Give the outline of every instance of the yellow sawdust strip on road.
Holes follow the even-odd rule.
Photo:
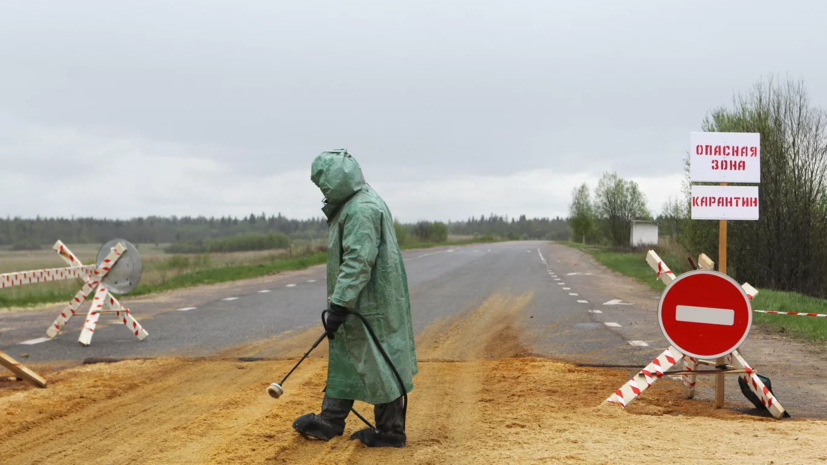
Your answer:
[[[268,398],[264,391],[269,383],[280,380],[302,351],[298,348],[318,331],[308,331],[278,342],[293,359],[241,363],[231,359],[193,359],[171,358],[76,367],[51,374],[49,389],[0,389],[0,463],[39,463],[62,464],[145,463],[152,464],[221,463],[323,463],[450,464],[509,463],[728,463],[743,460],[782,463],[818,463],[827,458],[822,439],[827,436],[827,422],[758,419],[727,410],[714,411],[708,402],[682,400],[676,383],[661,380],[625,411],[601,402],[628,378],[624,371],[578,367],[538,357],[522,356],[516,317],[530,296],[494,296],[468,315],[431,328],[420,337],[422,358],[408,412],[409,447],[401,450],[371,450],[346,438],[363,425],[350,417],[344,437],[327,442],[305,440],[291,429],[295,417],[319,409],[326,372],[326,358],[312,357],[285,384],[285,393],[279,401]],[[358,403],[356,408],[372,419],[371,407]]]

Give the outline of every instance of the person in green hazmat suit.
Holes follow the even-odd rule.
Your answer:
[[[365,318],[396,369],[407,392],[413,390],[413,377],[418,371],[415,350],[406,273],[397,241],[392,216],[385,202],[365,181],[360,165],[345,149],[322,152],[312,163],[311,179],[324,195],[323,211],[328,220],[327,292],[329,307],[326,326],[329,339],[329,362],[325,393],[320,414],[311,413],[297,418],[292,426],[303,435],[326,440],[343,434],[346,420],[355,399],[374,405],[375,429],[367,428],[354,433],[350,439],[358,439],[369,447],[402,447],[406,444],[404,395],[398,379],[371,337],[365,324],[354,312]]]

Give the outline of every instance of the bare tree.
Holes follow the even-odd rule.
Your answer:
[[[687,217],[687,206],[685,201],[677,197],[670,197],[663,205],[658,219],[659,226],[662,232],[667,234],[676,235],[680,232],[681,224]]]

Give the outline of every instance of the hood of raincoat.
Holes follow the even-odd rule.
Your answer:
[[[315,158],[311,167],[311,180],[322,192],[325,198],[325,205],[322,210],[330,221],[338,210],[348,199],[365,186],[365,180],[359,163],[344,149],[323,152]]]

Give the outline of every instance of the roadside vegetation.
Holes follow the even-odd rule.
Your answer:
[[[656,275],[645,261],[646,250],[619,249],[601,245],[586,245],[574,242],[561,242],[566,245],[588,253],[597,261],[608,268],[646,284],[660,293],[666,288],[663,282],[657,279]],[[776,334],[798,338],[816,342],[827,342],[827,318],[754,313],[753,317],[756,324]],[[775,311],[827,314],[827,299],[807,296],[797,293],[765,289],[759,289],[759,294],[752,302],[753,309]],[[662,238],[660,246],[652,247],[676,275],[690,270],[687,253],[682,253],[680,246],[670,242],[668,238]]]
[[[165,252],[171,254],[189,254],[220,253],[245,251],[285,249],[290,248],[290,239],[287,235],[280,233],[266,233],[264,234],[246,234],[215,239],[203,239],[183,241],[174,243],[165,248]]]
[[[728,274],[740,282],[748,282],[761,291],[753,303],[755,309],[827,314],[827,149],[827,111],[811,103],[803,81],[769,79],[757,81],[750,90],[735,95],[731,104],[711,110],[700,126],[706,132],[738,132],[761,133],[760,219],[756,221],[729,221],[728,226]],[[585,183],[572,193],[568,219],[570,245],[588,252],[607,267],[645,282],[658,291],[664,288],[644,262],[644,251],[630,251],[630,229],[632,220],[652,220],[652,215],[645,208],[646,201],[633,181],[624,180],[613,173],[605,173],[593,193]],[[662,247],[656,250],[677,274],[690,268],[686,257],[705,253],[716,260],[718,248],[718,221],[691,220],[689,169],[689,159],[687,154],[682,197],[665,199],[657,221]],[[827,341],[827,318],[756,314],[755,321],[777,332],[816,341]]]
[[[280,272],[297,270],[326,263],[326,240],[319,239],[311,241],[294,241],[286,248],[253,251],[208,253],[168,254],[171,245],[137,244],[143,263],[142,283],[128,296],[140,296],[177,289],[259,277]],[[29,285],[0,290],[0,309],[29,307],[70,300],[80,287],[78,279]],[[10,249],[0,251],[0,273],[49,268],[58,268],[66,266],[52,250],[16,251]],[[504,239],[488,236],[446,236],[442,242],[421,242],[416,237],[408,238],[408,243],[401,245],[401,249],[417,249],[438,246],[496,242]],[[100,244],[69,244],[70,248],[84,264],[94,263]]]

